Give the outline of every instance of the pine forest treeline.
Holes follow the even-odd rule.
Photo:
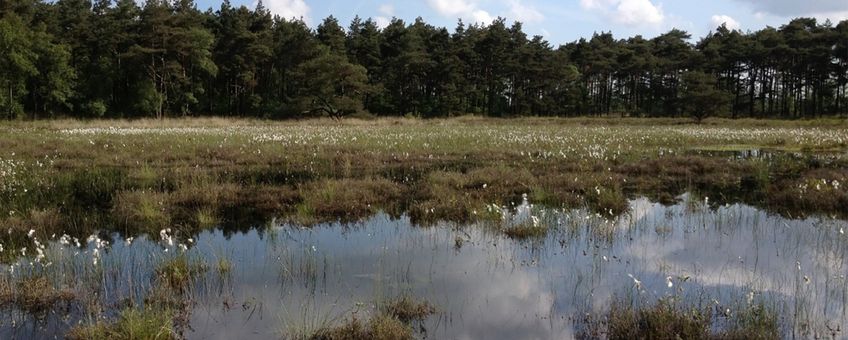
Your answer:
[[[747,33],[722,27],[693,43],[689,33],[674,29],[649,40],[639,36],[619,40],[608,32],[556,47],[538,36],[527,36],[521,24],[499,19],[488,25],[466,25],[461,22],[452,30],[432,26],[420,19],[410,23],[395,19],[381,29],[373,20],[356,18],[347,27],[331,16],[314,29],[299,20],[288,20],[273,16],[260,4],[254,9],[233,6],[227,0],[216,10],[199,11],[192,0],[147,0],[141,8],[134,0],[5,0],[0,3],[0,116],[10,119],[58,117],[169,117],[205,115],[277,118],[317,116],[337,117],[359,112],[383,115],[446,116],[471,113],[489,116],[549,115],[553,116],[606,115],[673,117],[691,112],[700,116],[711,114],[703,107],[716,106],[715,113],[735,117],[808,118],[848,113],[848,20],[835,24],[800,17],[782,26]]]

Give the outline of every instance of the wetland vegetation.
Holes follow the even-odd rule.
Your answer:
[[[0,127],[0,185],[2,264],[0,300],[5,315],[0,332],[5,338],[38,338],[62,335],[77,339],[110,338],[141,339],[268,337],[303,339],[512,338],[687,338],[718,339],[804,337],[842,338],[848,301],[848,280],[844,277],[848,207],[848,131],[842,121],[778,122],[709,120],[696,126],[677,120],[522,119],[508,120],[464,118],[444,120],[399,119],[283,122],[246,120],[82,121],[13,122]]]

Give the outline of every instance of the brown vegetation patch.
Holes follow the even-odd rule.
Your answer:
[[[0,219],[0,229],[14,233],[25,233],[32,229],[44,234],[53,233],[61,229],[62,223],[62,215],[56,208],[46,208],[44,209],[32,209],[22,214],[14,214],[4,219]]]
[[[436,312],[436,308],[427,301],[417,299],[407,295],[402,296],[388,301],[383,305],[383,309],[386,314],[393,316],[404,322],[409,322],[415,320],[423,320]]]
[[[508,226],[503,229],[503,232],[507,237],[520,240],[534,238],[543,238],[547,235],[549,230],[547,226],[541,225],[537,225],[530,222],[525,222]]]
[[[332,328],[322,329],[309,337],[310,340],[409,340],[414,339],[412,328],[408,325],[397,318],[388,315],[380,314],[365,322],[355,317],[350,319],[341,325]]]
[[[383,178],[374,178],[372,179],[329,179],[303,187],[300,192],[304,200],[298,208],[297,217],[299,223],[309,224],[317,222],[332,221],[338,220],[344,222],[355,221],[373,214],[382,209],[390,209],[401,201],[405,188],[393,182]]]
[[[506,205],[519,203],[523,195],[530,193],[537,179],[526,169],[501,166],[476,168],[466,173],[441,171],[430,172],[425,179],[416,183],[415,194],[415,200],[410,208],[409,214],[415,223],[427,224],[440,220],[445,220],[463,223],[485,218],[485,207],[490,204]]]
[[[710,308],[703,309],[683,306],[669,299],[663,299],[653,305],[637,308],[620,301],[613,301],[607,313],[600,318],[589,315],[581,324],[586,327],[580,330],[577,337],[581,339],[592,339],[605,338],[613,340],[622,339],[665,339],[724,340],[747,339],[777,339],[781,337],[778,320],[775,313],[761,304],[755,304],[739,308],[733,314],[725,315]]]
[[[13,285],[6,281],[0,282],[0,304],[7,306],[12,306],[28,312],[42,312],[54,307],[57,303],[68,303],[74,300],[75,296],[73,292],[67,289],[59,289],[55,288],[52,282],[45,276],[32,276],[21,279]]]

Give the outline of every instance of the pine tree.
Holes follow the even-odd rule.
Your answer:
[[[729,96],[727,92],[718,88],[716,84],[716,78],[709,74],[699,71],[689,71],[682,74],[682,88],[681,95],[683,102],[683,107],[685,112],[696,120],[697,123],[701,123],[705,118],[716,115],[726,109],[726,105],[729,100]]]
[[[369,90],[367,83],[367,77],[364,67],[348,62],[345,57],[325,50],[318,56],[306,62],[299,67],[297,74],[302,80],[302,86],[299,106],[303,115],[318,115],[323,114],[336,119],[361,110],[362,106],[362,100]]]

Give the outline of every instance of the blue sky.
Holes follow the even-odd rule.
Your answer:
[[[627,37],[640,34],[646,37],[653,37],[672,28],[679,28],[689,32],[696,38],[702,36],[725,21],[729,27],[745,30],[756,30],[768,25],[779,26],[796,17],[811,16],[823,20],[829,18],[835,23],[848,18],[848,0],[589,0],[333,0],[263,0],[265,5],[274,13],[285,17],[303,17],[313,27],[326,17],[333,14],[346,26],[355,15],[374,18],[378,23],[385,24],[394,16],[410,22],[420,15],[429,23],[453,29],[460,17],[466,22],[488,22],[499,16],[524,22],[525,32],[531,35],[541,35],[554,44],[560,44],[591,36],[593,32],[611,31],[618,37]],[[218,8],[223,0],[197,0],[199,9]],[[244,5],[253,8],[256,0],[231,0],[232,5]]]

